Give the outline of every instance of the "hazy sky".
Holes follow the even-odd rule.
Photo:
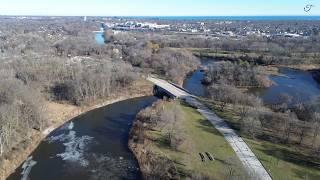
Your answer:
[[[195,16],[246,15],[320,15],[320,0],[0,0],[0,15],[77,15],[81,16],[88,15],[97,16],[95,15],[108,16]],[[316,6],[308,13],[304,12],[303,8],[310,3]]]

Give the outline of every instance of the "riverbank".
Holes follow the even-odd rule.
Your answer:
[[[312,72],[320,69],[320,64],[312,62],[306,62],[311,59],[310,58],[311,55],[304,55],[307,57],[300,57],[300,60],[294,64],[286,64],[276,63],[275,65],[271,65],[263,64],[261,61],[261,52],[252,52],[248,53],[242,52],[226,51],[222,51],[204,48],[183,48],[191,52],[196,56],[200,58],[213,59],[221,61],[228,61],[235,62],[239,60],[247,61],[253,63],[260,65],[264,67],[265,67],[266,71],[269,75],[281,75],[281,73],[279,73],[277,69],[282,67],[283,68],[288,68],[305,71],[309,71]],[[277,58],[283,58],[287,59],[291,57],[292,58],[291,56],[287,57],[278,56]],[[264,55],[269,58],[275,58],[271,55]],[[299,64],[299,62],[303,62],[305,64]]]
[[[131,131],[130,135],[129,146],[135,155],[139,163],[142,174],[147,179],[151,179],[154,177],[165,179],[175,179],[184,178],[199,179],[203,178],[210,179],[222,179],[236,177],[246,177],[241,163],[230,146],[221,134],[211,125],[209,121],[202,116],[194,109],[178,101],[173,101],[169,102],[160,100],[138,114]],[[234,173],[229,175],[229,170]],[[204,156],[201,158],[200,152]]]
[[[303,64],[299,65],[281,65],[277,67],[291,68],[292,69],[299,70],[311,73],[314,79],[319,83],[320,83],[320,64]]]
[[[318,70],[312,70],[310,71],[314,79],[319,83],[320,83],[320,69],[316,69]]]
[[[299,65],[279,65],[279,67],[286,67],[298,70],[307,71],[315,70],[320,69],[320,64],[301,64]]]
[[[315,125],[306,125],[308,123],[296,121],[289,119],[291,125],[298,129],[291,130],[288,136],[288,140],[291,144],[275,139],[275,136],[282,137],[285,131],[288,131],[282,123],[288,121],[286,114],[278,114],[265,107],[254,104],[252,108],[244,104],[239,104],[240,101],[235,100],[233,103],[219,102],[218,101],[207,104],[211,109],[224,119],[241,135],[257,157],[272,176],[275,179],[285,179],[286,176],[294,179],[304,178],[302,176],[312,179],[319,179],[319,170],[318,165],[319,159],[315,157],[310,147],[311,135],[314,130],[310,127],[315,127]],[[319,88],[318,84],[313,80],[307,69],[303,70],[292,69],[287,67],[271,66],[262,66],[267,72],[272,81],[277,85],[264,89],[249,90],[248,94],[253,93],[261,98],[266,102],[270,104],[277,103],[280,93],[288,93],[294,100],[301,97],[305,98],[312,97],[318,94]],[[226,93],[226,97],[240,97],[245,97],[247,93],[237,96]],[[193,93],[196,89],[190,88],[194,84],[187,84],[186,88]],[[194,83],[197,87],[202,78],[195,78],[198,82],[188,81],[186,82]],[[301,128],[303,123],[308,129],[305,133]],[[243,92],[243,89],[237,88],[238,91]],[[297,96],[294,94],[301,94],[304,96]],[[232,98],[225,100],[228,102]],[[299,147],[299,143],[304,145]],[[225,95],[218,94],[222,97]],[[248,122],[247,126],[244,122]],[[302,132],[305,134],[298,134]],[[268,141],[268,135],[270,138]],[[253,138],[249,136],[254,136]]]
[[[35,149],[40,143],[50,132],[59,127],[65,123],[73,118],[92,110],[98,108],[117,102],[132,98],[144,96],[151,95],[152,91],[152,84],[144,80],[140,80],[136,82],[131,86],[127,89],[120,91],[106,99],[101,100],[90,104],[85,106],[80,107],[68,104],[63,104],[55,102],[47,102],[47,108],[48,116],[49,120],[47,128],[42,132],[33,130],[32,136],[17,144],[13,150],[9,152],[2,156],[0,163],[0,168],[1,180],[5,180],[16,168],[20,166],[23,162]]]

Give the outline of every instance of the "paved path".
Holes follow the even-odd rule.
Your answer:
[[[260,161],[259,161],[251,150],[243,140],[242,138],[238,136],[235,132],[224,120],[220,118],[213,112],[201,103],[190,94],[186,92],[181,89],[176,87],[164,80],[151,77],[146,78],[156,85],[166,90],[174,95],[175,97],[183,99],[189,104],[194,107],[196,107],[199,112],[212,123],[217,130],[224,136],[227,141],[231,146],[239,158],[245,168],[248,172],[252,179],[266,180],[270,180],[272,179],[263,166]]]

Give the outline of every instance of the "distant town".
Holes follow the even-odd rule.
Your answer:
[[[143,21],[140,19],[136,19],[132,18],[128,19],[124,18],[104,18],[104,22],[105,27],[113,30],[117,33],[120,31],[139,31],[143,32],[147,31],[152,32],[168,32],[183,33],[192,35],[204,35],[216,37],[228,37],[239,38],[248,36],[253,35],[261,37],[265,37],[269,38],[276,37],[299,38],[307,38],[313,33],[314,29],[313,27],[296,27],[293,29],[290,28],[290,22],[283,23],[279,21],[277,27],[272,27],[275,23],[274,21],[264,22],[257,23],[257,21],[239,21],[221,20],[199,21],[194,21],[188,20],[180,22],[174,21],[154,20],[146,19]]]

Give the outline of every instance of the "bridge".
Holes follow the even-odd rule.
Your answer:
[[[170,94],[175,97],[183,100],[191,106],[196,108],[199,113],[203,115],[207,119],[208,119],[213,126],[223,135],[226,140],[230,145],[242,163],[247,172],[252,179],[267,180],[271,180],[272,178],[252,151],[241,137],[237,135],[233,129],[228,125],[226,121],[218,117],[215,113],[198,101],[196,97],[182,88],[174,84],[158,78],[152,77],[148,77],[147,80],[151,82],[157,86],[160,87]]]
[[[148,77],[147,80],[151,81],[157,87],[159,87],[168,94],[168,96],[174,97],[177,98],[181,98],[185,97],[192,96],[192,95],[182,88],[181,88],[177,85],[175,85],[164,80],[152,77]]]

